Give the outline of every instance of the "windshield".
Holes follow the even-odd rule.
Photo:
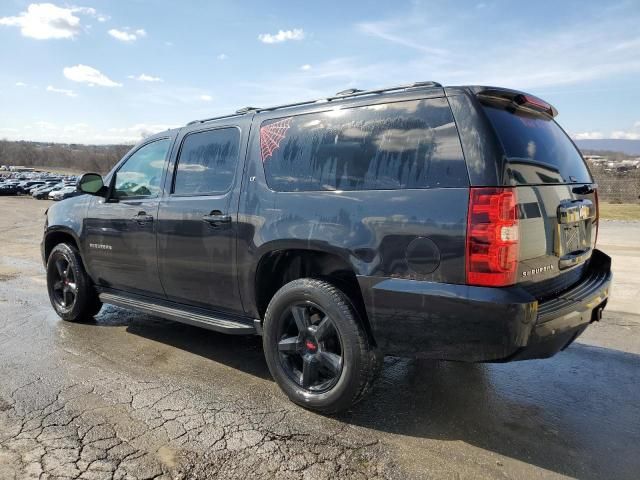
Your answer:
[[[539,115],[518,110],[500,108],[484,104],[484,109],[502,144],[508,161],[507,172],[510,184],[519,185],[558,183],[592,183],[591,176],[579,152],[565,133],[554,120],[544,115]]]

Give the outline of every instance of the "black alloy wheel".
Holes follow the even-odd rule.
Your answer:
[[[263,325],[263,344],[266,361],[270,371],[279,386],[292,401],[305,408],[328,414],[346,410],[363,398],[369,390],[382,365],[382,357],[365,330],[363,320],[349,297],[335,285],[323,279],[301,278],[283,285],[272,298],[266,310]]]
[[[60,243],[53,248],[47,259],[47,285],[50,301],[57,314],[66,321],[80,321],[89,319],[99,312],[102,306],[97,293],[90,279],[85,270],[79,253],[75,246],[65,243]]]
[[[281,323],[278,347],[280,361],[284,370],[294,382],[304,389],[310,392],[320,393],[331,389],[337,382],[342,372],[343,361],[342,354],[342,346],[338,332],[331,318],[318,305],[308,301],[292,305],[282,313],[285,317]]]
[[[69,259],[59,255],[54,262],[55,270],[53,278],[53,283],[52,287],[53,299],[62,309],[68,310],[73,308],[77,297],[78,288],[74,274]]]

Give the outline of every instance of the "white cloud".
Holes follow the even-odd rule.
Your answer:
[[[171,47],[174,46],[174,43],[170,41],[166,41],[164,42],[165,46]]]
[[[305,64],[301,66],[300,69],[304,71],[308,71],[312,69],[312,66],[309,64]]]
[[[109,29],[108,34],[120,41],[129,42],[135,41],[138,37],[134,34],[119,30],[115,29]]]
[[[96,15],[97,17],[97,12],[95,8],[89,7],[71,7],[71,10],[75,13],[79,13],[95,17]]]
[[[143,82],[161,82],[165,81],[162,78],[149,75],[143,73],[137,76],[131,75],[129,75],[128,78]]]
[[[218,61],[219,60],[225,60],[229,57],[224,53],[222,53],[217,56]]]
[[[571,135],[573,139],[578,140],[582,140],[601,139],[605,138],[604,134],[602,132],[598,131],[588,131],[586,132],[581,132]]]
[[[15,86],[20,87],[27,87],[28,85],[26,83],[19,81],[15,83]]]
[[[618,130],[611,132],[610,138],[619,139],[623,139],[636,140],[640,139],[640,120],[633,123],[631,128],[627,130]]]
[[[32,4],[28,6],[26,11],[21,13],[17,16],[4,17],[0,18],[0,25],[19,27],[23,36],[41,40],[48,39],[65,39],[74,38],[82,30],[79,16],[74,15],[74,12],[81,13],[86,13],[78,9],[70,8],[62,8],[49,3],[42,3],[40,4]]]
[[[97,18],[99,22],[106,21],[109,17],[98,13],[93,7],[60,7],[50,3],[33,3],[28,6],[26,11],[21,12],[16,16],[0,17],[0,25],[19,27],[23,36],[41,40],[50,39],[68,39],[76,37],[83,29],[79,15],[83,15]]]
[[[96,85],[106,87],[120,87],[123,85],[112,80],[98,70],[92,67],[85,65],[79,64],[72,67],[65,67],[63,70],[64,76],[68,79],[77,82],[89,84],[91,86]]]
[[[200,95],[200,100],[207,102],[209,102],[213,100],[213,97],[207,94]]]
[[[630,129],[626,130],[615,130],[607,133],[600,131],[579,132],[571,135],[571,137],[577,140],[602,139],[612,138],[613,139],[623,139],[636,140],[640,139],[640,121],[634,123]]]
[[[69,97],[75,97],[78,95],[72,91],[73,90],[56,88],[50,85],[46,87],[46,91],[51,92],[63,94]]]
[[[77,13],[95,18],[98,22],[103,23],[110,20],[111,16],[98,12],[95,8],[89,7],[82,7],[74,6],[70,8],[73,13]]]
[[[621,139],[636,140],[640,139],[640,132],[628,131],[613,131],[610,138],[617,139]]]
[[[108,34],[114,38],[120,41],[127,42],[133,42],[140,38],[146,37],[147,33],[144,29],[138,29],[132,32],[127,28],[121,30],[113,28],[108,31]]]
[[[291,30],[280,30],[275,34],[261,34],[257,37],[261,42],[269,44],[281,43],[290,40],[302,40],[305,35],[303,29],[295,29]]]

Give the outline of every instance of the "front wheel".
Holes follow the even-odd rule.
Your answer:
[[[304,407],[324,413],[334,413],[348,409],[367,393],[379,369],[381,359],[370,342],[356,311],[345,294],[330,283],[314,279],[298,279],[287,284],[278,290],[269,304],[264,321],[263,344],[267,363],[271,373],[278,384],[292,401]]]
[[[90,280],[84,269],[80,255],[74,247],[62,242],[54,247],[47,261],[47,284],[50,301],[57,314],[63,319],[69,321],[82,321],[92,317],[98,313],[102,305],[95,290],[92,285]]]

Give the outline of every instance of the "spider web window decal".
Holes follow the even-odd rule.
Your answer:
[[[281,141],[285,138],[287,130],[290,128],[291,117],[265,125],[260,128],[260,144],[262,161],[265,162],[268,157],[272,156],[273,152],[279,148]]]

